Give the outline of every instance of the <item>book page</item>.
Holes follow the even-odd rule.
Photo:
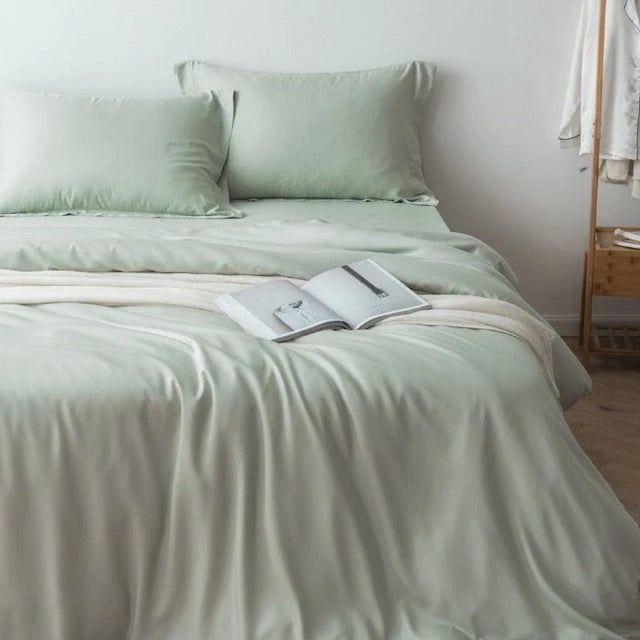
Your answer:
[[[279,341],[288,340],[324,328],[332,328],[347,327],[346,323],[331,310],[311,295],[287,280],[277,279],[235,293],[222,295],[216,299],[216,303],[234,320],[249,332],[259,337]]]
[[[430,305],[370,258],[326,271],[316,276],[303,286],[303,290],[311,294],[340,317],[346,320],[351,328],[355,329],[368,327],[377,320],[394,315],[430,308]]]

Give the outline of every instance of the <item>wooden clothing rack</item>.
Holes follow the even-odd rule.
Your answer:
[[[599,187],[600,148],[602,124],[603,83],[607,0],[599,0],[599,12],[595,99],[594,139],[593,144],[588,246],[585,258],[582,299],[580,339],[584,364],[588,367],[591,353],[609,355],[640,356],[640,328],[632,326],[592,325],[593,298],[597,296],[611,296],[640,297],[640,250],[623,248],[614,244],[614,227],[600,227],[597,223]],[[627,230],[636,230],[628,227],[620,227]]]

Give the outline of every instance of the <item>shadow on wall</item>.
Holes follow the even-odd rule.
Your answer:
[[[558,210],[558,203],[562,198],[557,191],[571,180],[575,183],[575,209],[587,211],[586,177],[567,167],[565,175],[555,175],[548,165],[549,155],[555,152],[554,129],[548,126],[548,139],[537,138],[536,128],[544,130],[548,123],[533,122],[534,126],[522,127],[523,121],[540,117],[513,111],[508,121],[501,121],[493,101],[501,98],[493,95],[490,87],[476,84],[469,76],[439,65],[437,77],[428,103],[423,129],[423,162],[426,182],[440,200],[439,211],[452,230],[478,237],[501,253],[522,277],[523,294],[543,312],[553,312],[558,306],[558,296],[562,296],[562,313],[579,307],[582,269],[582,258],[577,246],[586,246],[586,226],[575,228],[575,216]],[[567,280],[561,287],[565,291],[560,295],[557,281],[554,288],[547,285],[550,265]],[[557,212],[552,229],[540,219],[553,211]],[[572,251],[567,251],[566,237],[572,237]],[[531,175],[541,169],[551,175]]]
[[[475,118],[464,118],[464,111],[474,109],[470,101],[469,87],[462,74],[458,75],[439,64],[435,83],[427,105],[422,132],[422,149],[424,170],[426,182],[440,200],[439,210],[452,230],[476,236],[491,244],[508,259],[510,251],[515,253],[515,247],[531,246],[532,241],[531,232],[519,217],[513,215],[521,199],[513,198],[513,190],[505,190],[501,188],[505,178],[489,159],[490,154],[496,155],[500,153],[492,139],[490,122],[483,134],[474,133],[476,148],[472,147],[465,135]],[[458,126],[443,126],[446,120],[450,118],[457,113],[461,120]],[[461,104],[466,105],[466,109],[459,108]],[[447,138],[442,137],[447,130]],[[543,236],[538,241],[545,242]],[[456,132],[452,139],[451,131]]]
[[[495,218],[501,209],[506,211],[504,193],[497,193],[497,189],[487,189],[487,175],[491,170],[486,156],[478,151],[478,132],[468,131],[476,119],[471,112],[474,108],[470,100],[469,83],[462,73],[458,74],[439,64],[436,79],[428,103],[423,126],[422,145],[424,172],[427,183],[440,200],[439,211],[453,230],[486,238],[487,222]],[[487,122],[485,154],[497,151],[491,147],[490,126]],[[451,121],[458,117],[458,124]],[[474,135],[472,141],[468,134]]]

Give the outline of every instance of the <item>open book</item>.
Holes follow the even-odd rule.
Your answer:
[[[259,337],[281,342],[324,329],[366,329],[384,318],[431,308],[429,304],[371,259],[366,259],[320,273],[300,288],[287,280],[276,279],[236,293],[222,295],[215,300],[219,307],[247,331]]]

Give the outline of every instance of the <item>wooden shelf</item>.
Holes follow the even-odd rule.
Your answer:
[[[592,330],[589,348],[592,353],[607,355],[640,356],[640,327],[632,326],[593,325]]]
[[[585,366],[589,364],[589,353],[614,356],[640,356],[640,326],[593,325],[591,321],[592,301],[594,297],[640,297],[640,250],[623,247],[614,244],[615,237],[614,232],[617,227],[595,226],[592,249],[592,278],[588,272],[588,255],[585,261],[585,274],[583,291],[581,343],[583,348]],[[628,231],[636,231],[640,233],[640,229],[629,227],[619,227]]]

